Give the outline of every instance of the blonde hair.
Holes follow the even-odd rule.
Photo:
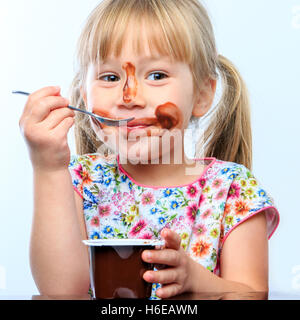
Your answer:
[[[89,64],[105,60],[110,53],[118,57],[121,52],[128,23],[133,22],[138,26],[146,22],[147,37],[150,49],[179,61],[185,62],[189,65],[193,76],[194,92],[198,90],[205,79],[218,79],[217,69],[221,75],[223,92],[209,125],[204,133],[205,157],[215,157],[220,160],[236,162],[242,164],[251,170],[252,164],[252,135],[251,131],[249,97],[245,84],[238,71],[228,59],[217,53],[213,29],[208,15],[205,8],[196,0],[103,0],[90,14],[79,39],[77,47],[77,71],[70,89],[70,99],[72,104],[85,109],[84,101],[80,93],[80,87],[84,87]],[[78,154],[95,153],[103,143],[99,141],[91,127],[89,118],[77,112],[75,124],[75,130],[76,150]],[[141,52],[139,29],[137,29],[134,47],[137,53]]]

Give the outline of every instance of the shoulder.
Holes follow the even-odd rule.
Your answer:
[[[266,190],[261,182],[254,174],[250,169],[243,165],[234,162],[220,161],[221,165],[220,175],[224,177],[229,180],[229,189],[227,197],[227,203],[234,203],[237,205],[236,201],[244,201],[245,205],[251,206],[250,212],[259,210],[261,208],[274,205],[274,200],[271,196]]]
[[[106,156],[96,153],[92,154],[76,155],[71,155],[69,166],[71,169],[77,166],[81,166],[83,168],[81,169],[92,170],[100,170],[98,169],[104,166],[113,166],[117,164],[116,157],[117,156],[110,156],[104,157]]]
[[[256,189],[259,187],[261,187],[261,183],[251,170],[245,166],[244,165],[233,162],[226,161],[220,160],[216,160],[216,164],[219,168],[217,178],[222,177],[224,181],[225,180],[228,180],[231,185],[238,185],[242,188],[249,187]]]
[[[98,203],[96,196],[103,185],[108,179],[112,180],[116,171],[117,161],[115,156],[106,157],[100,154],[94,153],[95,154],[73,155],[71,156],[69,166],[69,171],[71,176],[72,182],[74,188],[81,196],[85,200],[91,201],[94,203]]]
[[[72,178],[73,184],[78,185],[89,185],[93,183],[102,183],[103,177],[112,174],[116,171],[117,161],[115,156],[106,157],[100,154],[96,154],[73,155],[71,157],[69,165],[69,170]]]
[[[227,178],[232,180],[236,178],[236,177],[240,175],[251,174],[250,170],[243,165],[238,163],[228,161],[220,160],[217,159],[215,163],[215,165],[219,168],[219,172],[224,178],[227,177]]]
[[[254,174],[250,169],[241,164],[231,163],[233,168],[229,171],[227,176],[231,181],[230,189],[229,190],[227,200],[231,201],[237,199],[244,200],[250,202],[254,204],[255,203],[258,209],[268,205],[273,205],[274,201],[270,194],[267,192],[262,183]]]
[[[222,224],[222,228],[224,229],[223,237],[225,238],[233,229],[242,223],[260,212],[264,211],[266,214],[269,239],[279,224],[279,213],[274,200],[270,194],[265,188],[261,182],[253,173],[253,172],[243,165],[239,164],[230,163],[221,170],[221,171],[230,180],[230,184],[224,208],[224,212]]]
[[[244,166],[244,165],[232,162],[221,160],[216,159],[213,164],[213,165],[208,168],[204,175],[204,179],[201,179],[200,183],[202,187],[206,187],[205,191],[211,190],[213,193],[218,192],[220,188],[225,192],[228,188],[229,189],[232,183],[241,179],[248,179],[253,176],[249,169]]]

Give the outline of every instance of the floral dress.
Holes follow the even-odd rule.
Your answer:
[[[167,226],[181,236],[181,245],[190,257],[215,274],[219,276],[220,254],[224,243],[230,233],[240,224],[256,214],[264,210],[267,220],[268,239],[272,236],[279,223],[279,213],[275,206],[274,201],[254,176],[245,166],[232,162],[222,161],[213,157],[197,159],[200,163],[205,165],[205,169],[197,180],[189,184],[169,187],[159,187],[142,185],[134,180],[123,168],[118,157],[105,158],[99,154],[89,154],[80,156],[72,155],[69,168],[74,188],[83,200],[84,217],[87,233],[89,239],[129,238],[160,239],[160,231]],[[159,299],[156,295],[156,290],[162,285],[153,283],[151,300]]]

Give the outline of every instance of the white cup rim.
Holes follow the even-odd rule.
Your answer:
[[[152,239],[94,239],[90,240],[82,240],[82,241],[85,245],[92,246],[162,246],[166,243],[165,242],[164,240]]]

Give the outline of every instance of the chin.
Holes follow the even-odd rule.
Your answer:
[[[164,141],[161,136],[146,136],[134,138],[132,140],[128,139],[122,135],[118,134],[113,128],[109,130],[105,131],[105,135],[101,131],[97,134],[101,141],[112,150],[115,154],[119,154],[120,158],[126,159],[132,164],[158,164],[162,163],[166,164],[170,164],[170,153],[174,151],[174,146],[173,141],[170,143]]]
[[[132,164],[150,164],[159,163],[161,157],[160,150],[160,143],[159,139],[153,139],[153,137],[144,137],[139,139],[136,141],[129,142],[131,141],[126,140],[126,143],[122,143],[118,145],[118,152],[121,158],[125,158]]]
[[[170,154],[175,151],[169,145],[162,148],[161,141],[154,140],[148,137],[140,140],[142,141],[132,143],[128,142],[127,147],[122,145],[118,148],[118,152],[121,158],[125,158],[132,164],[170,164]]]

